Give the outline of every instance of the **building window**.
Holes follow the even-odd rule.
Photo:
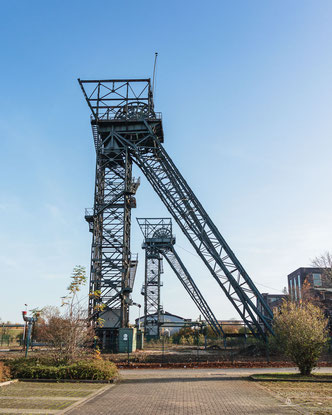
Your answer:
[[[289,282],[290,286],[290,290],[291,300],[293,300],[293,292],[292,279],[290,279]]]
[[[298,274],[298,288],[299,300],[301,300],[301,287],[302,289],[301,285],[301,281],[300,274]]]
[[[313,274],[313,286],[316,287],[321,287],[322,285],[321,274],[317,273],[313,273],[312,276]]]
[[[296,282],[296,278],[294,277],[293,281],[293,285],[294,289],[293,287],[294,293],[294,299],[296,302],[298,298],[297,297],[297,289]]]

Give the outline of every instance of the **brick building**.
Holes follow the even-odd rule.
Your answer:
[[[290,299],[294,301],[299,301],[305,299],[310,299],[314,302],[323,306],[326,314],[330,321],[330,326],[332,329],[332,271],[328,268],[319,268],[301,267],[294,271],[288,275],[288,284]]]

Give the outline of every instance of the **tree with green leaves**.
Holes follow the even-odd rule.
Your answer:
[[[309,302],[303,302],[297,303],[288,301],[284,301],[279,311],[277,311],[274,317],[274,329],[279,347],[299,368],[301,375],[310,375],[312,370],[316,367],[319,358],[328,339],[327,324],[328,322],[324,315],[324,313],[320,308]]]

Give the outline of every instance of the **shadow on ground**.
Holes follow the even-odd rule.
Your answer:
[[[249,377],[241,376],[231,376],[217,375],[219,376],[213,375],[215,376],[193,377],[188,376],[186,377],[182,377],[160,378],[154,377],[148,378],[128,379],[119,379],[119,383],[131,384],[164,383],[189,382],[196,382],[225,381],[238,381],[249,380]]]

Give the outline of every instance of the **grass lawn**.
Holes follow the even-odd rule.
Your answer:
[[[309,413],[317,415],[332,415],[332,383],[312,382],[293,382],[281,381],[267,382],[261,381],[260,384],[274,394],[280,397],[287,405],[295,404],[303,408]],[[323,377],[324,373],[319,375],[315,377]],[[292,374],[292,378],[294,378],[294,374]],[[331,375],[329,375],[329,376],[331,380]]]
[[[302,376],[301,374],[297,373],[290,373],[284,372],[286,373],[276,373],[256,374],[251,377],[255,380],[276,380],[285,381],[290,380],[313,381],[317,382],[324,381],[331,381],[332,383],[332,373],[315,373],[309,376]]]
[[[15,411],[16,414],[24,413],[28,414],[37,410],[39,414],[47,415],[50,414],[55,414],[70,406],[83,400],[106,386],[102,384],[76,383],[49,383],[27,382],[19,382],[0,387],[0,413],[6,413],[6,409],[9,413]]]

